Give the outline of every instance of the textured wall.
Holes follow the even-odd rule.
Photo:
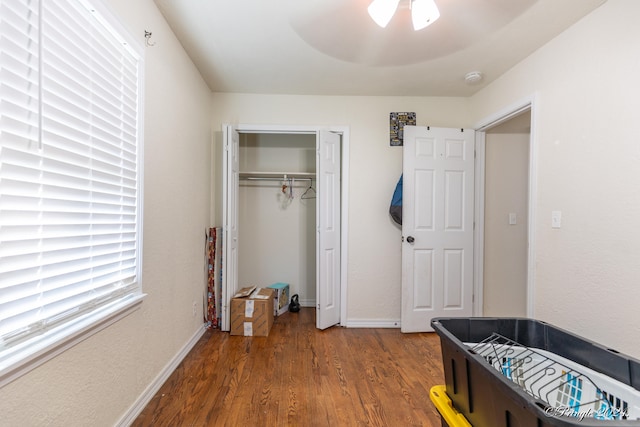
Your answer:
[[[535,281],[535,316],[636,357],[640,357],[640,329],[637,306],[640,295],[638,280],[640,276],[640,184],[640,129],[636,126],[640,102],[637,77],[640,73],[640,52],[637,45],[640,33],[636,18],[640,13],[640,2],[632,0],[608,0],[605,4],[553,40],[471,99],[473,116],[478,121],[534,93],[537,97],[532,130],[537,151],[537,187],[535,229],[536,268]],[[554,209],[562,211],[562,229],[551,229],[551,213]]]

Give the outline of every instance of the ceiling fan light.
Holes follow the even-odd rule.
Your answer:
[[[393,16],[398,6],[399,0],[375,0],[368,6],[368,12],[372,19],[381,27],[385,28]]]
[[[440,17],[440,13],[434,0],[411,0],[411,10],[413,26],[415,31],[421,30],[436,21]]]

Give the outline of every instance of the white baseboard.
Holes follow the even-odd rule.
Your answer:
[[[401,323],[400,319],[394,320],[363,319],[352,319],[340,323],[340,326],[350,328],[401,328]],[[300,300],[301,307],[316,307],[316,300],[307,299],[305,300]]]
[[[387,320],[365,319],[351,319],[344,322],[342,322],[341,325],[348,328],[400,328],[401,324],[400,320]]]
[[[156,378],[152,381],[129,409],[116,424],[117,427],[126,427],[131,425],[144,409],[161,387],[199,340],[204,334],[207,327],[203,324],[183,347],[165,367],[161,371]]]

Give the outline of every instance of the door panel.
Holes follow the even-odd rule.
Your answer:
[[[465,176],[464,172],[454,171],[445,171],[445,216],[444,214],[445,221],[444,228],[448,231],[459,231],[463,229],[464,211],[464,202],[463,198],[464,190],[464,180]]]
[[[415,189],[413,197],[416,209],[414,210],[415,226],[416,229],[427,231],[435,229],[434,218],[435,194],[434,187],[435,183],[434,176],[434,171],[428,170],[416,170],[414,177]],[[420,194],[420,198],[415,196]]]
[[[422,286],[414,288],[415,293],[414,296],[415,300],[413,306],[422,309],[433,309],[434,291],[434,272],[433,268],[435,251],[426,249],[428,250],[415,250],[413,255],[414,259],[413,265],[421,267],[414,270],[414,283],[422,283]]]
[[[224,152],[223,175],[223,271],[222,297],[221,330],[226,331],[230,330],[230,320],[229,305],[231,297],[238,288],[238,203],[239,181],[239,135],[236,129],[226,124],[223,128]]]
[[[401,328],[403,332],[431,331],[430,321],[433,317],[446,316],[472,316],[473,266],[474,132],[468,130],[406,126],[404,132],[403,174],[404,174],[402,268],[402,319]]]
[[[464,254],[465,253],[461,250],[454,249],[444,250],[444,270],[445,274],[444,281],[444,308],[462,308],[463,306],[462,296],[464,292],[462,286],[463,286]]]
[[[316,326],[320,329],[325,329],[340,322],[340,261],[341,225],[340,214],[340,195],[341,165],[340,159],[341,147],[341,139],[340,135],[327,131],[320,131],[318,135],[318,162],[317,166],[318,180],[318,190],[317,194],[320,200],[317,206],[317,222],[318,226],[317,253],[318,258],[316,304]]]

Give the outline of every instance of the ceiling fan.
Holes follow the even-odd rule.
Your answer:
[[[411,12],[413,27],[415,31],[421,30],[436,21],[441,16],[434,0],[408,0]],[[368,12],[372,19],[381,27],[385,28],[397,10],[400,0],[373,0],[368,8]]]

